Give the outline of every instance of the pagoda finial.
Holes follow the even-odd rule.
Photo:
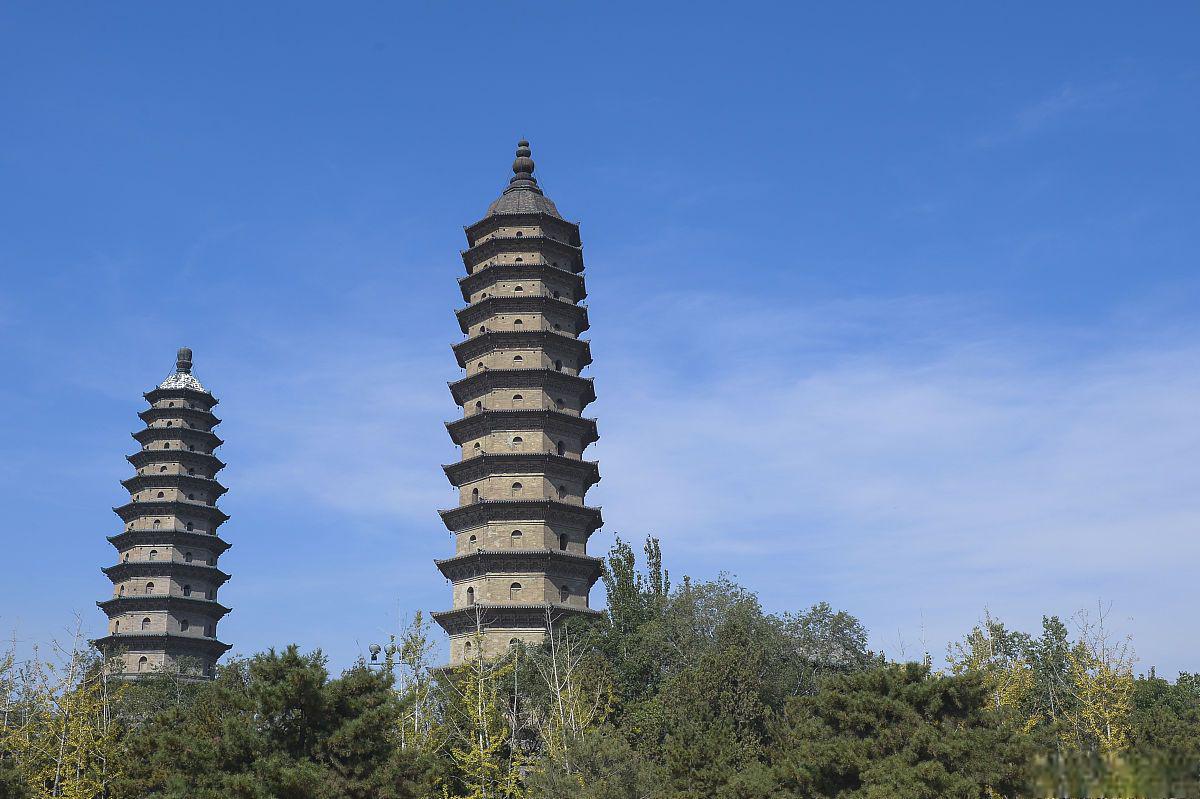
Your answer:
[[[531,152],[528,140],[523,139],[518,142],[515,159],[512,168],[515,174],[509,183],[516,183],[520,181],[529,181],[536,185],[536,179],[532,177],[535,167],[535,163],[531,157]]]
[[[185,347],[180,347],[177,352],[176,372],[181,373],[190,373],[192,368],[192,349]]]

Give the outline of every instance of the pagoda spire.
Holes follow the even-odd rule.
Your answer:
[[[598,438],[595,420],[582,415],[595,396],[591,379],[580,374],[591,362],[590,343],[579,336],[589,328],[578,225],[565,221],[533,177],[535,167],[528,141],[519,141],[509,183],[481,220],[466,228],[468,248],[461,253],[466,274],[458,281],[466,306],[456,312],[464,338],[452,348],[465,376],[449,385],[455,402],[463,408],[462,417],[446,425],[453,442],[462,448],[460,461],[442,467],[459,495],[457,507],[439,512],[456,543],[453,556],[435,563],[452,585],[452,609],[431,614],[450,636],[450,664],[456,665],[473,656],[501,654],[514,642],[538,643],[554,625],[571,616],[595,614],[589,604],[589,592],[601,573],[601,561],[587,553],[588,538],[603,524],[600,509],[586,505],[585,494],[600,478],[597,463],[584,459],[584,450]]]
[[[212,453],[223,441],[212,431],[221,422],[211,411],[218,401],[192,373],[192,350],[179,348],[174,372],[144,396],[150,407],[139,414],[146,427],[132,435],[142,448],[127,458],[137,472],[121,483],[130,495],[130,502],[113,509],[123,522],[123,531],[108,538],[118,552],[118,563],[102,570],[114,585],[112,598],[96,603],[108,615],[108,635],[93,642],[108,657],[120,660],[119,673],[129,677],[173,669],[194,677],[211,677],[218,658],[231,647],[217,640],[217,623],[230,610],[217,601],[217,591],[230,577],[218,567],[218,558],[231,546],[218,535],[218,528],[228,518],[215,504],[226,489],[214,478],[225,465]]]

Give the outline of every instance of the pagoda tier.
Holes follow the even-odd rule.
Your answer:
[[[465,339],[451,347],[466,376],[449,386],[464,416],[445,425],[453,441],[462,448],[460,461],[443,467],[449,482],[459,490],[459,507],[439,512],[455,540],[455,556],[435,563],[452,585],[452,609],[432,615],[450,636],[451,666],[477,655],[501,654],[513,641],[540,642],[555,623],[572,614],[590,614],[589,593],[602,571],[600,561],[586,553],[589,536],[603,523],[599,509],[585,506],[586,493],[600,478],[597,463],[584,459],[584,450],[598,438],[595,420],[581,416],[584,408],[596,398],[591,380],[578,374],[592,362],[590,343],[578,336],[589,328],[582,254],[578,225],[565,221],[538,185],[527,142],[519,143],[511,183],[482,220],[466,228],[468,248],[460,254],[467,274],[458,281],[467,306],[455,312]]]
[[[175,372],[144,397],[152,406],[138,415],[147,426],[133,435],[143,449],[127,457],[137,473],[121,482],[131,501],[112,510],[124,521],[124,530],[107,538],[119,554],[119,562],[102,570],[113,584],[113,596],[96,604],[109,616],[108,635],[93,642],[107,656],[120,659],[120,673],[129,677],[171,669],[193,677],[212,676],[217,659],[231,647],[217,639],[217,623],[231,610],[216,600],[218,591],[231,577],[217,566],[219,557],[231,546],[216,534],[218,529],[229,517],[215,505],[226,489],[215,477],[225,465],[211,453],[223,442],[212,430],[221,421],[211,413],[217,401],[191,373],[191,350],[179,349]]]

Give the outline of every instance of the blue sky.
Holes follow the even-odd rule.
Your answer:
[[[1142,669],[1200,670],[1200,472],[1199,279],[1200,8],[1194,4],[1043,4],[269,4],[4,5],[0,15],[0,495],[5,511],[5,576],[0,582],[0,627],[26,645],[62,634],[77,613],[98,632],[116,516],[142,394],[168,374],[178,345],[195,349],[197,374],[222,400],[229,572],[222,636],[244,653],[297,640],[345,665],[414,610],[446,607],[450,592],[430,561],[451,551],[435,510],[455,500],[438,466],[456,457],[441,423],[450,417],[462,231],[506,185],[515,140],[530,138],[542,185],[585,238],[603,480],[589,496],[609,522],[593,545],[659,535],[672,572],[704,579],[728,570],[780,612],[827,600],[858,615],[889,655],[939,654],[988,610],[1020,628],[1102,603],[1119,632],[1133,634]]]

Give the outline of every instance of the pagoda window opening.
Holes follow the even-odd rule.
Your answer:
[[[471,652],[472,646],[471,642],[467,641],[464,645],[464,650],[467,656],[469,656]]]
[[[141,622],[141,631],[147,631],[150,629],[151,621],[150,617],[145,617]],[[147,660],[143,656],[142,661]]]
[[[513,530],[511,534],[511,546],[515,549],[520,547],[523,535],[521,530]]]
[[[187,472],[189,476],[190,475],[194,475],[196,473],[195,472],[194,468],[189,468]]]
[[[558,290],[554,290],[553,292],[552,290],[552,297],[556,299],[560,299],[560,293]],[[557,263],[555,263],[555,266],[557,266]]]
[[[519,449],[521,444],[523,444],[523,438],[520,436],[513,436],[511,443],[511,449]]]
[[[153,582],[148,582],[145,586],[145,594],[149,595],[154,592],[155,586]]]
[[[168,407],[175,407],[175,403],[173,402],[169,402],[168,405]]]
[[[213,625],[208,625],[205,629],[205,635],[211,638],[214,634],[214,629],[215,629]]]
[[[160,474],[161,472],[165,472],[167,471],[167,467],[164,465],[160,467]]]
[[[514,394],[512,398],[513,403],[514,407],[520,404],[523,400],[523,395],[519,394]]]
[[[519,318],[514,321],[514,326],[518,327],[523,326],[523,321]]]
[[[521,364],[523,361],[523,356],[519,355],[515,355],[513,359],[514,364]]]
[[[137,671],[141,672],[145,671],[148,667],[148,658],[144,656],[139,658],[137,665]]]
[[[124,584],[122,584],[118,586],[117,596],[121,596],[124,594],[124,590],[125,588]]]
[[[472,503],[478,503],[480,500],[480,493],[478,488],[473,488],[471,493]]]
[[[523,286],[517,284],[514,288],[514,292],[522,292],[524,291]]]
[[[475,442],[473,446],[473,450],[477,453],[481,453],[481,443],[479,442]]]
[[[523,237],[523,232],[519,230],[515,234],[517,238],[519,238]]]
[[[486,327],[484,326],[480,326],[478,331],[481,335],[482,334],[486,333]]]
[[[475,605],[475,592],[473,587],[468,587],[466,590],[466,601],[468,605]]]
[[[151,561],[155,561],[157,559],[158,551],[154,549],[150,550],[148,559]]]
[[[560,500],[566,497],[566,489],[564,485],[557,485],[557,495]]]
[[[183,596],[187,597],[191,597],[192,589],[190,584],[185,584],[182,590]]]
[[[119,632],[120,628],[120,621],[119,619],[114,622],[114,626],[113,631],[115,632]]]
[[[187,522],[186,525],[186,530],[188,531],[192,531],[194,526],[192,522]]]
[[[153,522],[153,527],[158,528],[161,524],[161,520],[159,519],[154,519]]]
[[[514,582],[510,585],[509,592],[509,599],[512,600],[518,599],[523,585],[519,582]]]
[[[215,600],[215,593],[216,593],[215,589],[211,589],[206,592],[206,598],[210,600]]]
[[[184,553],[184,563],[191,563],[193,560],[193,553],[189,551]]]
[[[561,585],[560,588],[560,601],[565,603],[569,600],[571,593],[567,585]]]
[[[173,426],[173,422],[168,420],[166,423],[166,426],[169,427]]]
[[[163,449],[170,449],[170,443],[168,442],[163,444]]]
[[[190,622],[186,619],[182,619],[180,622],[180,631],[185,632],[189,630],[190,626]]]
[[[563,364],[561,360],[555,360],[554,364],[556,371],[563,371]]]
[[[188,445],[187,447],[189,451],[195,451],[195,447],[192,445]]]
[[[565,444],[562,440],[558,441],[556,446],[557,450],[557,453],[560,457],[565,455]]]
[[[520,482],[514,482],[511,486],[511,492],[514,497],[519,495],[523,487]]]
[[[559,534],[559,549],[562,551],[566,551],[568,547],[568,538],[566,534]]]
[[[561,410],[565,408],[565,401],[561,398],[556,398],[555,402],[557,409]]]
[[[509,642],[509,647],[514,648],[518,646],[521,641],[517,638],[511,638]]]
[[[157,494],[157,498],[164,498],[165,494],[161,491],[160,490]]]
[[[523,258],[519,256],[514,259],[517,263],[523,262]]]
[[[475,408],[476,412],[481,412],[483,409],[483,405],[481,401],[477,401],[475,404]]]
[[[470,547],[474,547],[477,543],[477,539],[476,535],[472,534],[468,539],[468,543]]]

